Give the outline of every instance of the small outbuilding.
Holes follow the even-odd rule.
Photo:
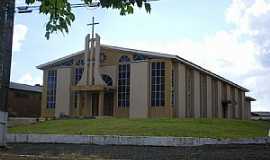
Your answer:
[[[270,112],[251,112],[251,119],[256,120],[269,120],[270,122]]]
[[[10,84],[8,96],[8,111],[9,117],[40,117],[41,115],[41,100],[42,86],[38,85],[33,86],[29,85],[12,82]]]

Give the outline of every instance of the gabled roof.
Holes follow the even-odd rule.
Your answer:
[[[146,51],[134,49],[127,48],[115,46],[107,45],[102,44],[101,47],[105,49],[110,49],[122,51],[131,53],[144,55],[149,56],[164,58],[174,59],[185,64],[190,66],[202,72],[212,76],[231,85],[236,87],[246,92],[250,91],[249,90],[237,84],[218,75],[210,71],[205,69],[200,66],[193,63],[185,59],[180,57],[177,55],[162,53],[158,52]],[[67,60],[75,56],[77,56],[84,53],[84,50],[78,52],[76,52],[67,56],[51,61],[47,63],[42,64],[36,67],[39,69],[43,69],[52,65],[56,63],[60,62],[64,60]]]
[[[10,82],[10,84],[9,88],[11,89],[22,90],[27,91],[38,92],[42,92],[42,86],[33,86],[25,84],[18,83],[14,82]]]

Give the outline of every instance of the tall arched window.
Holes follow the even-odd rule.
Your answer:
[[[131,61],[130,60],[128,56],[124,55],[125,56],[121,56],[119,60],[120,63],[123,63]]]
[[[130,60],[128,56],[121,56],[119,60],[118,73],[118,106],[121,107],[129,107],[130,95],[130,64],[128,63]]]

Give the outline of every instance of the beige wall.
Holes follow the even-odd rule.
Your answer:
[[[66,115],[70,115],[70,101],[71,97],[70,93],[71,79],[71,73],[72,73],[70,68],[61,68],[57,70],[57,85],[56,90],[57,88],[56,95],[56,104],[55,113],[55,117],[59,117],[62,114]]]
[[[194,72],[194,117],[196,118],[200,118],[200,73],[198,71],[194,70],[193,74]]]
[[[148,103],[149,105],[148,98],[149,100],[148,94],[149,90],[148,79],[149,75],[148,62],[142,62],[138,63],[133,63],[131,64],[130,87],[130,105],[129,114],[130,118],[147,118],[148,114]]]
[[[177,74],[177,82],[175,86],[177,86],[176,99],[176,113],[177,117],[181,118],[185,118],[186,116],[186,83],[186,68],[184,64],[178,63]]]

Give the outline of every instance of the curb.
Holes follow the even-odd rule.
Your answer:
[[[62,135],[40,134],[7,134],[7,143],[37,143],[70,144],[85,144],[108,145],[126,145],[149,146],[175,146],[173,147],[180,146],[198,146],[210,144],[214,145],[215,144],[270,144],[270,137],[245,138],[239,139],[223,139],[205,138],[183,137],[163,137],[141,136],[128,136],[106,135]]]

